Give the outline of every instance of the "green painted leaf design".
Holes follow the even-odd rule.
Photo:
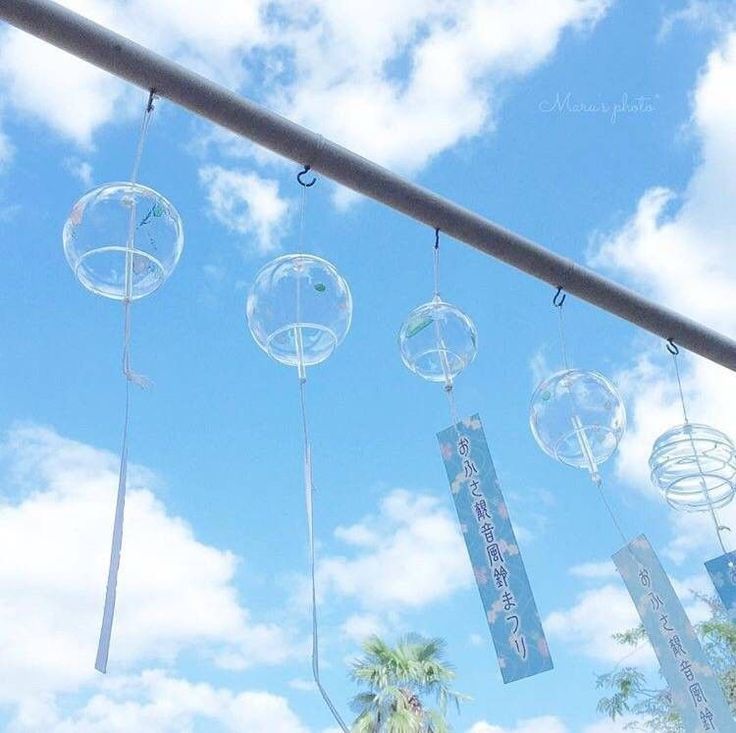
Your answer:
[[[426,317],[422,319],[417,321],[416,321],[409,326],[407,333],[407,338],[412,338],[427,327],[433,322],[433,319]]]

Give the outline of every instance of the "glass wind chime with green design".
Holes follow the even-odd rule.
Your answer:
[[[553,665],[526,571],[478,413],[462,420],[458,417],[454,397],[454,381],[475,358],[477,351],[477,332],[472,320],[458,307],[441,299],[439,280],[439,229],[435,229],[434,249],[434,292],[431,300],[417,307],[408,315],[399,332],[399,345],[402,361],[411,371],[427,381],[442,384],[450,402],[452,425],[437,435],[459,521],[504,681],[508,683],[549,670]]]

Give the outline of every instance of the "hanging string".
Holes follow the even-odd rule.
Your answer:
[[[303,344],[301,328],[294,328],[298,360],[298,375],[303,436],[303,468],[309,551],[311,586],[312,634],[312,668],[313,678],[321,696],[343,733],[351,733],[343,720],[321,681],[319,661],[319,633],[316,582],[316,548],[314,522],[314,492],[311,443],[308,424],[306,405],[306,370],[303,358]],[[297,176],[297,180],[302,188],[299,221],[299,252],[303,251],[303,236],[307,189],[315,184],[316,178],[307,183],[303,179],[304,175],[309,172],[310,166],[306,165]],[[301,323],[300,304],[300,278],[297,278],[297,323]]]
[[[134,242],[136,226],[135,196],[133,195],[126,243],[124,296],[123,301],[123,334],[122,369],[125,380],[125,400],[121,452],[112,542],[102,623],[98,644],[95,667],[100,673],[106,673],[107,667],[116,600],[117,583],[122,545],[124,515],[127,483],[129,422],[130,408],[130,383],[146,388],[150,383],[145,377],[133,371],[131,367],[131,320],[132,282],[134,258]],[[130,181],[134,185],[137,180],[145,142],[154,108],[155,92],[151,90],[141,126]]]
[[[445,379],[444,391],[447,396],[452,424],[457,425],[460,421],[454,394],[454,387],[452,379],[450,375],[450,369],[446,354],[447,349],[441,331],[439,321],[434,319],[435,337],[439,353]],[[441,300],[440,291],[440,229],[435,227],[435,237],[433,251],[433,265],[434,287],[433,299],[436,303]]]
[[[321,681],[319,662],[319,637],[316,584],[316,560],[314,518],[314,491],[312,467],[311,450],[305,401],[305,380],[299,379],[300,399],[304,444],[304,477],[310,560],[312,623],[312,671],[314,680],[325,703],[343,732],[349,733],[349,729],[343,720],[329,696]]]
[[[703,494],[706,500],[711,517],[716,530],[718,541],[724,554],[728,552],[722,536],[722,531],[729,529],[719,522],[713,502],[706,484],[698,452],[695,445],[691,432],[687,430],[689,439],[698,470]],[[679,349],[671,337],[667,342],[666,347],[668,351],[672,356],[675,369],[676,376],[685,425],[689,427],[689,422],[679,366],[678,359]]]
[[[558,325],[560,344],[563,363],[565,370],[569,370],[569,366],[566,343],[565,332],[563,317],[563,308],[567,295],[563,291],[562,286],[559,286],[553,300],[553,304],[556,308],[558,313]]]
[[[628,546],[629,541],[615,512],[609,501],[603,486],[603,480],[601,476],[586,434],[585,429],[577,415],[573,414],[572,418],[573,428],[581,450],[586,460],[591,479],[597,489],[602,502],[613,524],[624,544]],[[568,358],[563,315],[563,308],[567,296],[562,286],[558,286],[552,302],[558,313],[558,317],[560,348],[565,371],[570,371]],[[570,393],[574,414],[577,410],[574,394]]]
[[[603,503],[609,515],[625,546],[628,545],[629,541],[608,499],[604,490],[602,478],[598,476],[594,483],[596,486]]]
[[[439,281],[440,283],[439,264],[440,266],[439,257],[439,239],[440,229],[435,227],[435,236],[433,264],[434,278],[434,299],[440,300]]]

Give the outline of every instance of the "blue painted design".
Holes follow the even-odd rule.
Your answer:
[[[736,726],[720,687],[716,674],[707,661],[695,632],[659,560],[645,536],[641,535],[615,553],[612,558],[628,589],[659,661],[661,672],[670,687],[673,702],[681,714],[684,730],[690,733],[706,731],[736,732]]]
[[[508,683],[552,669],[553,664],[527,575],[490,454],[480,419],[476,414],[441,432],[437,436],[461,527],[496,651],[504,683]]]
[[[730,619],[736,623],[736,551],[732,551],[709,561],[704,564],[711,578],[717,592]]]

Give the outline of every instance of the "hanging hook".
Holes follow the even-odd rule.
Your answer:
[[[679,354],[679,349],[672,338],[667,339],[666,347],[668,351],[671,355],[676,356]]]
[[[316,177],[313,177],[311,181],[307,183],[303,180],[303,176],[307,174],[311,169],[311,165],[305,165],[303,170],[298,173],[297,176],[298,183],[302,186],[306,188],[313,186],[316,182]]]
[[[434,249],[437,250],[439,249],[440,236],[440,228],[436,226],[435,231],[435,238]]]
[[[154,108],[154,101],[156,98],[156,91],[153,87],[150,91],[148,102],[146,109],[148,113],[152,112]]]
[[[559,308],[563,306],[566,299],[566,293],[562,292],[564,290],[562,286],[558,286],[557,291],[553,299],[553,306]],[[559,296],[562,295],[562,297]]]

